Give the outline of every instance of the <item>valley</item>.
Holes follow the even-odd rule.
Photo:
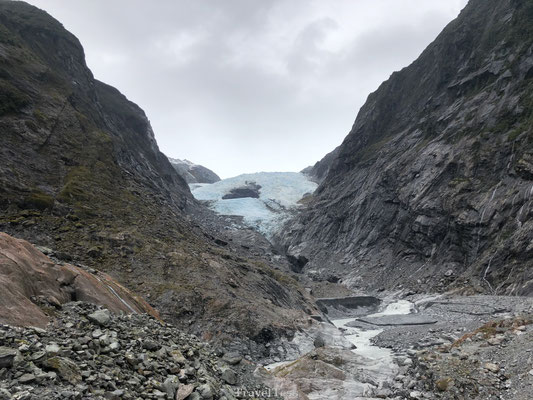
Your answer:
[[[412,64],[393,74],[367,100],[342,144],[302,172],[257,172],[221,179],[216,172],[186,159],[168,158],[160,149],[147,114],[122,93],[92,76],[80,41],[49,14],[22,1],[0,1],[0,400],[113,399],[225,400],[244,399],[328,400],[389,399],[496,399],[525,400],[533,398],[533,118],[533,3],[529,0],[472,0]]]

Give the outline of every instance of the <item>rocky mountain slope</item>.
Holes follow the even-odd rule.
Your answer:
[[[407,287],[417,290],[464,288],[468,291],[508,294],[533,295],[533,222],[532,217],[533,167],[533,3],[529,0],[471,0],[467,7],[409,67],[395,73],[368,98],[307,210],[287,227],[281,239],[290,255],[308,260],[304,271],[314,277],[344,282],[352,287],[387,288]]]
[[[184,160],[169,158],[170,163],[178,173],[188,184],[197,183],[209,183],[209,184],[217,182],[221,180],[219,176],[215,173],[209,169],[201,165],[195,164],[187,160]]]
[[[58,259],[78,263],[108,273],[121,283],[145,297],[160,310],[163,318],[205,338],[227,343],[237,342],[263,356],[268,356],[267,342],[292,332],[316,310],[309,296],[296,280],[262,261],[252,259],[243,247],[238,254],[190,220],[189,214],[201,208],[193,198],[186,183],[159,150],[145,113],[115,89],[96,80],[86,65],[83,49],[78,40],[46,13],[23,2],[0,1],[0,160],[0,230],[38,245],[52,249]]]

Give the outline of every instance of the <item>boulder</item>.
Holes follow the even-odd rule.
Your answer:
[[[224,370],[222,374],[222,378],[227,384],[232,385],[236,385],[237,383],[237,374],[232,369],[228,368]]]
[[[17,350],[15,349],[4,347],[0,347],[0,368],[9,368],[13,366],[15,358],[17,355]]]
[[[180,382],[177,376],[173,375],[169,375],[165,380],[163,384],[164,389],[168,399],[175,399],[177,391],[180,385]]]
[[[45,367],[55,370],[61,378],[73,385],[79,384],[82,380],[82,377],[79,369],[76,363],[71,360],[67,358],[56,356],[47,359],[44,363]]]
[[[242,359],[242,356],[237,353],[231,352],[225,354],[222,359],[228,364],[231,365],[235,365],[240,363]]]
[[[110,313],[108,310],[99,310],[95,312],[88,315],[87,317],[90,321],[100,325],[105,326],[109,323],[111,318]]]

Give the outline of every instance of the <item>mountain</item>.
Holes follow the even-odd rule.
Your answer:
[[[316,278],[343,282],[354,288],[395,289],[402,287],[418,291],[458,289],[465,291],[520,295],[533,295],[533,202],[533,2],[529,0],[471,0],[464,10],[410,66],[392,74],[366,101],[308,207],[297,219],[288,224],[280,239],[291,257],[303,257],[308,261],[303,271]]]
[[[338,154],[340,147],[339,146],[325,156],[319,161],[312,166],[309,166],[300,172],[308,176],[312,179],[319,183],[323,181],[327,175],[331,166],[336,158]]]
[[[219,176],[215,173],[209,169],[203,166],[192,163],[192,161],[169,158],[170,163],[178,173],[188,184],[197,183],[213,183],[217,182],[221,180]]]
[[[0,230],[34,244],[50,248],[58,259],[105,272],[125,286],[145,297],[160,311],[162,318],[206,339],[243,347],[242,351],[266,357],[278,347],[267,349],[264,344],[294,331],[317,311],[309,295],[292,277],[255,258],[245,249],[218,240],[193,221],[193,213],[205,211],[191,195],[188,185],[158,148],[150,123],[142,110],[115,89],[95,79],[85,63],[83,48],[77,39],[46,13],[23,2],[0,1],[0,207]]]

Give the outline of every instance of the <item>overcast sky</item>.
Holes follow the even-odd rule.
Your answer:
[[[88,64],[96,78],[114,86],[145,110],[152,124],[161,150],[168,156],[187,159],[209,167],[223,177],[258,171],[298,171],[318,160],[342,142],[367,96],[395,71],[411,63],[465,5],[466,0],[109,0],[30,0],[29,2],[47,11],[79,38],[85,49]]]

